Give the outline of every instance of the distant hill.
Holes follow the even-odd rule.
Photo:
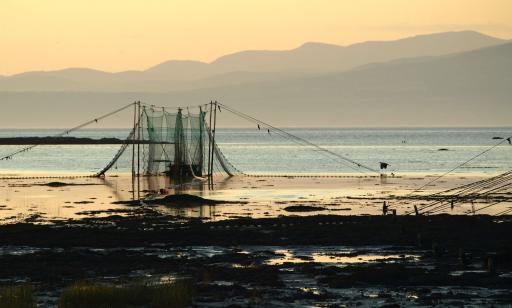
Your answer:
[[[460,32],[449,32],[423,35],[392,41],[373,41],[355,44],[346,47],[319,43],[307,43],[296,49],[288,51],[245,51],[222,57],[213,62],[212,65],[226,70],[237,71],[278,71],[291,70],[324,72],[329,71],[343,71],[369,63],[380,62],[385,62],[396,59],[426,56],[434,56],[471,50],[501,44],[503,40],[472,31],[464,31]]]
[[[512,99],[512,42],[500,45],[447,55],[411,58],[376,64],[369,64],[347,71],[318,74],[313,76],[276,79],[271,81],[256,81],[183,91],[161,92],[140,92],[136,91],[119,93],[77,92],[0,92],[1,106],[9,106],[9,112],[0,112],[0,122],[4,127],[19,126],[70,126],[135,100],[141,100],[151,104],[169,106],[200,105],[215,99],[282,127],[297,126],[511,126]],[[225,112],[220,115],[222,125],[238,126],[248,124],[236,120]],[[126,119],[118,118],[109,123],[120,126],[126,126]]]
[[[171,60],[142,71],[131,71],[112,73],[84,68],[74,68],[45,72],[29,72],[0,78],[0,91],[93,91],[116,92],[132,91],[153,92],[179,91],[241,84],[249,82],[276,81],[350,70],[360,66],[400,59],[443,55],[503,44],[504,40],[492,37],[473,31],[464,31],[422,35],[389,42],[367,42],[354,44],[347,47],[320,43],[307,43],[295,49],[286,51],[244,51],[221,57],[211,63]]]

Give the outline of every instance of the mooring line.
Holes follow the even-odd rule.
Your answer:
[[[52,136],[52,137],[56,138],[61,137],[67,135],[72,132],[80,129],[94,123],[98,123],[99,121],[111,116],[124,110],[132,106],[137,103],[130,103],[130,104],[101,116],[89,121],[74,127],[66,130],[56,135]],[[0,157],[0,161],[5,160],[12,159],[13,156],[26,152],[40,145],[41,144],[34,144],[11,153],[2,157]]]

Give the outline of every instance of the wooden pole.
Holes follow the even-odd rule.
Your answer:
[[[208,184],[210,189],[210,183],[212,174],[211,169],[211,157],[212,137],[212,121],[213,107],[213,103],[211,100],[210,105],[209,124],[209,136],[208,155]]]
[[[214,161],[215,145],[216,121],[217,105],[217,101],[215,101],[214,106],[214,117],[213,121],[212,140],[211,159],[211,169],[212,173],[211,182],[212,190],[213,188],[213,175]]]
[[[137,102],[138,108],[138,116],[137,135],[137,184],[137,192],[138,200],[140,200],[140,149],[141,129],[141,106],[140,101]]]
[[[132,144],[132,198],[134,201],[135,197],[135,142],[136,134],[135,134],[137,127],[137,104],[138,103],[134,102],[134,123],[133,127]]]
[[[178,107],[177,122],[180,125],[176,125],[176,129],[178,130],[177,140],[174,142],[176,143],[175,152],[176,159],[175,160],[175,167],[177,172],[178,172],[177,176],[179,183],[183,183],[182,174],[183,176],[183,153],[184,155],[183,149],[184,145],[183,130],[183,122],[182,109]]]
[[[212,138],[212,123],[213,107],[213,103],[211,100],[210,105],[209,124],[209,139],[208,158],[208,175],[210,178],[211,174],[211,160],[210,162],[211,156]]]
[[[203,107],[199,106],[200,116],[199,139],[200,155],[199,167],[200,175],[201,176],[203,176],[203,172],[204,154],[204,142],[203,138],[204,138],[203,132],[204,128],[204,117],[203,113],[202,108]]]

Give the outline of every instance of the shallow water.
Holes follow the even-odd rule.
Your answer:
[[[361,129],[300,129],[294,128],[287,131],[339,154],[375,169],[379,169],[379,162],[386,162],[390,164],[389,172],[437,172],[446,171],[501,141],[491,139],[495,137],[507,137],[512,135],[512,128],[467,128]],[[361,172],[362,170],[349,164],[336,162],[311,147],[300,146],[275,134],[252,129],[221,129],[217,130],[216,140],[229,161],[242,171],[253,173],[334,173]],[[118,145],[61,145],[57,146],[41,146],[17,156],[13,160],[0,161],[0,172],[41,171],[52,172],[97,172],[107,164],[119,149]],[[512,163],[510,156],[512,148],[506,142],[457,171],[461,172],[496,173],[511,169]],[[126,138],[129,130],[117,129],[85,129],[72,134],[73,136],[97,138],[106,137]],[[62,130],[47,129],[43,130],[25,129],[0,129],[0,137],[33,136],[45,136],[57,134]],[[121,158],[114,171],[127,172],[131,169],[131,157],[128,153]],[[20,148],[20,146],[0,146],[0,155],[5,155]]]
[[[442,128],[436,129],[289,129],[292,133],[376,169],[380,160],[391,164],[388,178],[380,179],[334,162],[316,151],[296,145],[275,135],[253,129],[218,129],[217,139],[220,147],[229,160],[242,171],[261,174],[342,174],[348,178],[254,178],[240,177],[215,179],[215,190],[209,190],[203,183],[195,181],[183,186],[175,186],[162,176],[141,178],[141,196],[145,197],[148,192],[171,187],[171,192],[194,194],[211,199],[249,202],[248,206],[230,205],[177,208],[159,207],[162,211],[170,214],[192,217],[203,217],[217,220],[244,217],[275,217],[279,215],[305,215],[328,214],[346,215],[381,214],[382,200],[392,195],[404,195],[462,162],[498,143],[493,137],[512,135],[512,128]],[[37,214],[47,219],[77,218],[92,215],[94,211],[118,210],[126,207],[111,202],[134,198],[131,178],[126,176],[131,167],[131,151],[127,151],[104,180],[91,178],[65,179],[33,179],[3,180],[0,184],[0,218],[13,223]],[[10,160],[0,161],[0,177],[41,176],[54,175],[91,174],[106,166],[120,146],[99,145],[87,146],[68,145],[64,146],[39,146]],[[457,170],[452,176],[441,179],[427,189],[432,192],[450,188],[512,169],[512,146],[504,143]],[[74,136],[98,138],[103,137],[126,137],[127,129],[87,129],[76,132]],[[1,129],[0,137],[53,135],[61,130],[17,130]],[[321,205],[325,210],[306,213],[285,211],[288,205]],[[53,180],[82,184],[99,184],[88,186],[47,187],[43,185]],[[486,214],[506,209],[510,202],[478,212]],[[471,213],[471,205],[463,204],[450,213]],[[0,146],[0,156],[20,148],[20,146]],[[410,203],[398,209],[399,214],[413,209]],[[391,172],[397,174],[396,178],[391,177]],[[99,216],[109,213],[94,213]],[[444,147],[449,151],[438,151]]]
[[[186,204],[176,207],[161,205],[151,205],[163,213],[183,217],[195,217],[216,220],[234,219],[243,217],[258,218],[269,218],[284,215],[306,216],[323,214],[332,215],[382,215],[382,200],[388,200],[389,205],[395,205],[399,214],[413,211],[413,202],[409,201],[390,201],[390,195],[405,195],[429,180],[429,177],[416,175],[391,178],[353,176],[334,178],[255,178],[249,177],[215,178],[214,190],[209,190],[205,182],[195,181],[186,185],[174,186],[167,177],[141,177],[140,182],[140,196],[144,198],[148,196],[159,198],[164,196],[157,193],[161,188],[170,188],[169,193],[183,193],[196,195],[204,198],[236,202],[216,205],[191,206]],[[126,201],[138,196],[133,190],[131,177],[125,175],[102,178],[36,178],[3,180],[0,186],[0,223],[12,223],[34,218],[40,223],[72,218],[99,217],[111,215],[128,215],[133,207],[113,203],[117,201]],[[512,206],[512,202],[508,201],[481,210],[487,203],[460,203],[452,210],[448,209],[443,212],[454,214],[466,214],[471,212],[473,207],[481,214],[492,214],[500,212]],[[428,187],[425,193],[435,192],[479,180],[485,175],[448,175],[445,182]],[[315,206],[314,211],[287,211],[288,206]],[[58,187],[51,187],[46,184],[52,181],[62,181],[73,185]],[[421,204],[421,200],[414,203]]]
[[[330,265],[345,266],[351,264],[364,264],[376,262],[418,261],[420,256],[409,254],[397,254],[396,251],[389,251],[382,247],[363,247],[358,249],[343,247],[323,247],[308,246],[306,247],[287,247],[286,249],[280,248],[274,250],[274,254],[279,255],[266,261],[268,265],[275,265],[309,263],[309,262],[326,265]]]
[[[232,275],[225,277],[219,276],[197,282],[202,286],[194,302],[200,307],[224,307],[230,304],[235,304],[243,306],[302,307],[351,306],[371,307],[389,304],[397,304],[403,307],[420,307],[436,305],[451,306],[460,306],[462,300],[464,305],[479,306],[507,307],[506,299],[510,297],[509,290],[493,287],[482,287],[450,285],[445,286],[419,285],[390,286],[376,284],[364,285],[355,284],[349,287],[333,287],[324,281],[325,273],[321,269],[332,269],[333,265],[347,271],[339,278],[348,277],[373,263],[386,264],[397,262],[404,264],[409,268],[422,267],[426,264],[436,267],[439,260],[428,259],[424,252],[410,247],[368,246],[355,247],[347,246],[313,246],[253,246],[231,247],[204,246],[164,247],[157,248],[147,247],[98,249],[89,247],[79,247],[66,249],[54,248],[52,253],[65,255],[69,252],[74,259],[78,256],[101,256],[125,254],[131,257],[138,256],[154,256],[169,258],[169,262],[180,260],[185,264],[193,264],[192,273],[200,264],[208,268],[223,268]],[[128,273],[107,275],[95,278],[97,282],[119,285],[136,281],[143,281],[154,284],[171,282],[187,277],[187,272],[156,272],[136,268]],[[235,273],[249,268],[258,268],[263,272],[269,272],[269,268],[277,269],[278,275],[273,278],[283,283],[278,285],[256,284],[252,280],[246,281]],[[304,266],[299,262],[273,263],[284,252],[299,255],[304,259],[309,257],[309,266]],[[50,306],[56,305],[60,290],[52,288],[49,292],[41,292],[39,298],[40,302]],[[8,248],[13,252],[20,252],[16,256],[39,253],[50,248],[13,247]],[[233,296],[225,289],[256,291],[253,296]],[[336,258],[341,254],[351,254],[341,259],[328,261],[314,258],[317,253]],[[382,284],[389,279],[383,276]],[[210,296],[221,292],[222,296]],[[481,275],[485,278],[485,272],[480,270]],[[3,282],[10,282],[11,277]],[[242,260],[243,264],[235,263]]]

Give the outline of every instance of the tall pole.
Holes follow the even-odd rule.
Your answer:
[[[213,103],[211,100],[210,105],[209,124],[209,136],[208,155],[208,177],[209,181],[212,174],[211,169],[211,157],[212,139],[212,121],[213,107]]]
[[[203,132],[204,128],[204,116],[201,105],[200,107],[199,105],[200,117],[199,137],[199,141],[200,157],[199,166],[200,176],[203,176],[203,172],[204,154],[204,142],[203,138],[204,138]]]
[[[212,170],[211,185],[213,189],[213,175],[214,161],[215,145],[216,121],[217,105],[217,101],[215,101],[214,106],[214,117],[213,121],[212,140],[211,159],[211,172]]]
[[[183,165],[184,144],[183,131],[183,124],[182,109],[178,107],[177,121],[175,127],[176,125],[176,131],[178,132],[177,137],[175,141],[176,146],[175,149],[175,166],[179,183],[182,183]]]
[[[132,199],[135,199],[135,140],[136,136],[135,131],[137,128],[137,104],[138,103],[134,102],[134,121],[132,139]]]
[[[137,102],[138,110],[138,115],[137,136],[137,192],[138,200],[140,200],[140,149],[141,129],[141,106],[140,101]]]

